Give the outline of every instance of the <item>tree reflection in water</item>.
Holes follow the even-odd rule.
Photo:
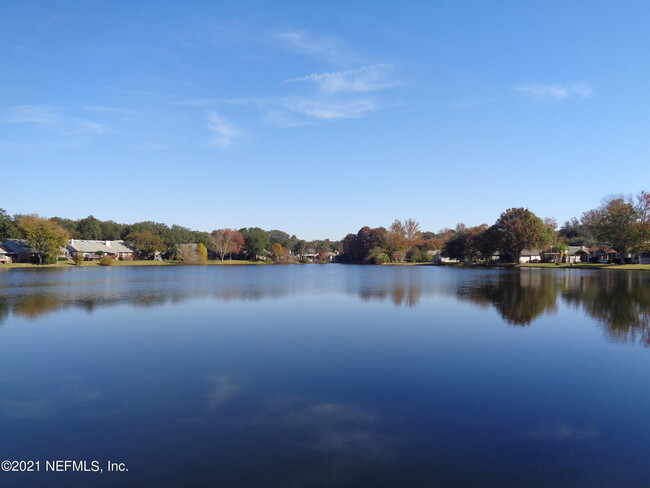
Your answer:
[[[640,342],[650,347],[650,275],[646,273],[632,273],[609,271],[608,272],[592,273],[580,275],[568,280],[562,294],[567,303],[580,307],[589,315],[603,324],[609,336],[614,340],[622,342]]]
[[[389,300],[396,306],[417,307],[426,296],[452,296],[462,301],[485,307],[494,307],[508,324],[527,327],[542,315],[556,312],[560,301],[579,309],[603,325],[610,339],[625,342],[640,342],[650,347],[650,272],[523,269],[519,270],[443,270],[432,268],[418,270],[381,270],[361,267],[358,271],[333,273],[333,281],[321,280],[306,283],[298,276],[291,280],[279,280],[271,273],[254,277],[231,274],[228,280],[187,281],[179,284],[171,278],[168,282],[128,280],[115,282],[95,283],[91,286],[72,284],[68,281],[42,283],[37,280],[15,284],[0,284],[0,325],[12,315],[32,320],[67,308],[78,308],[92,313],[97,308],[121,305],[151,307],[169,303],[179,303],[194,299],[211,299],[219,301],[248,301],[307,294],[326,300],[328,293],[343,291],[362,300]]]
[[[531,324],[540,314],[556,311],[557,291],[557,285],[553,275],[547,273],[511,272],[504,271],[500,274],[491,276],[492,279],[476,279],[458,288],[457,297],[482,305],[491,305],[495,307],[507,323],[518,326],[525,326]]]

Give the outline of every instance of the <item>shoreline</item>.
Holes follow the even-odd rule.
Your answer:
[[[487,269],[510,269],[533,268],[560,269],[578,269],[630,271],[650,271],[650,264],[628,264],[622,265],[616,264],[582,263],[577,264],[531,263],[516,264],[512,263],[486,264],[442,263],[425,262],[421,263],[401,262],[403,263],[388,263],[368,266],[430,266]],[[156,261],[143,260],[139,261],[117,261],[110,266],[102,266],[96,261],[85,262],[81,265],[77,265],[70,261],[53,264],[16,263],[0,264],[0,270],[22,269],[83,268],[102,267],[153,266],[264,266],[274,264],[261,261],[235,260],[210,260],[203,265],[184,265],[176,261]],[[300,265],[309,264],[323,264],[321,263],[283,263]]]

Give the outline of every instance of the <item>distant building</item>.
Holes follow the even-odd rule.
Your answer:
[[[2,246],[6,252],[6,256],[10,258],[11,262],[26,263],[36,262],[38,260],[37,253],[28,245],[26,240],[20,239],[7,239],[2,244]]]
[[[12,262],[12,259],[9,254],[10,254],[9,251],[8,251],[1,246],[0,247],[0,264],[7,264]]]
[[[620,259],[620,255],[618,251],[608,247],[600,247],[598,248],[593,248],[589,250],[591,253],[591,262],[600,263],[613,263]]]
[[[125,241],[121,240],[92,240],[70,239],[66,248],[69,255],[72,257],[82,254],[85,260],[98,260],[103,256],[107,256],[121,260],[133,260],[134,256],[134,250],[127,245]]]

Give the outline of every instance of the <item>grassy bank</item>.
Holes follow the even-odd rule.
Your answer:
[[[650,264],[627,264],[623,265],[613,264],[586,263],[566,264],[539,263],[526,263],[515,266],[518,267],[525,267],[548,268],[561,269],[565,268],[578,269],[595,269],[618,270],[643,270],[650,271]]]
[[[620,270],[624,271],[628,270],[639,270],[650,271],[650,264],[629,264],[625,265],[592,263],[562,264],[546,263],[525,263],[521,264],[509,263],[481,264],[446,263],[441,266],[462,267],[489,268],[537,268],[560,269],[583,269]]]
[[[71,261],[62,261],[57,264],[49,264],[41,265],[29,263],[20,263],[0,264],[0,270],[5,269],[36,268],[57,268],[80,267],[100,267],[98,261],[86,261],[80,266]],[[111,266],[180,266],[181,264],[177,261],[161,261],[141,260],[139,261],[115,261]],[[210,260],[205,264],[210,265],[264,265],[267,263],[259,261],[237,260]]]

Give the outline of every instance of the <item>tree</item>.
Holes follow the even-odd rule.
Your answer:
[[[510,254],[518,264],[521,252],[527,248],[545,247],[551,244],[554,239],[554,232],[543,221],[532,212],[524,208],[511,208],[502,213],[494,225],[500,249],[505,253]]]
[[[408,248],[421,245],[423,243],[422,234],[419,224],[415,219],[410,218],[405,220],[403,225],[405,232],[405,236]]]
[[[193,265],[206,264],[202,256],[198,250],[198,245],[192,244],[182,244],[177,246],[176,258],[181,264],[186,265]]]
[[[60,252],[61,248],[66,246],[69,234],[55,222],[35,215],[30,215],[21,218],[17,223],[17,227],[28,244],[37,254],[39,260],[39,264],[43,264],[44,259],[47,262],[55,261]]]
[[[77,234],[79,239],[96,240],[103,239],[101,223],[98,219],[91,215],[87,217],[78,221],[77,224]]]
[[[245,242],[244,237],[241,232],[234,229],[219,229],[221,230],[216,230],[210,235],[209,244],[210,249],[214,251],[220,258],[223,261],[226,255],[240,252]]]
[[[256,259],[265,254],[270,245],[270,240],[266,231],[260,228],[256,227],[254,228],[243,228],[238,231],[243,235],[245,241],[242,250],[249,259]]]
[[[165,250],[166,245],[163,239],[149,231],[143,231],[141,232],[134,232],[126,236],[124,240],[130,244],[140,255],[146,259],[152,258],[157,254]]]
[[[291,248],[293,244],[292,239],[287,233],[279,230],[271,230],[267,232],[271,244],[279,243],[282,247],[287,248]]]
[[[20,233],[14,222],[4,209],[0,209],[0,243],[7,239],[14,239],[20,237]]]
[[[292,249],[293,254],[297,256],[300,256],[304,254],[307,248],[307,244],[305,240],[298,240],[294,245]]]
[[[200,264],[206,264],[208,255],[208,252],[206,246],[202,243],[198,243],[197,246],[197,253],[199,256],[200,260]]]
[[[290,258],[290,254],[288,250],[283,247],[280,243],[276,242],[271,247],[271,252],[270,250],[272,260],[276,263],[285,263],[289,262]]]
[[[574,217],[570,220],[565,222],[558,232],[558,237],[562,238],[568,244],[574,246],[584,246],[591,247],[596,244],[596,239],[589,227],[581,223],[580,220]]]
[[[554,246],[556,251],[560,254],[559,261],[559,263],[562,263],[566,254],[568,253],[569,247],[566,243],[560,242]]]
[[[650,224],[648,220],[648,210],[650,210],[650,200],[646,192],[641,192],[637,198],[637,202],[621,197],[611,197],[603,202],[599,208],[583,213],[582,223],[590,228],[598,240],[609,245],[621,254],[621,265],[625,262],[623,256],[629,252],[636,253],[643,251],[650,236]]]

